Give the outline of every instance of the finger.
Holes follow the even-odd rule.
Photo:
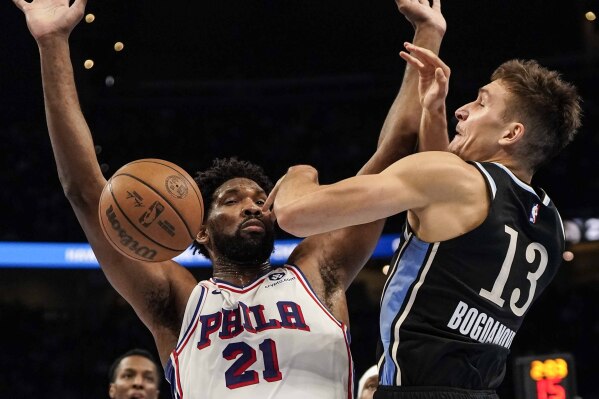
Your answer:
[[[442,68],[438,67],[435,71],[435,77],[436,81],[442,84],[445,84],[448,80],[449,76],[446,75],[444,70]]]
[[[450,69],[436,54],[429,50],[412,44],[406,41],[405,45],[406,49],[415,55],[424,62],[426,62],[437,66],[443,68],[444,71],[448,76]]]
[[[24,6],[28,4],[25,0],[13,0],[13,3],[22,11],[24,10]]]
[[[425,68],[425,65],[418,59],[407,53],[407,52],[402,51],[399,53],[401,58],[403,59],[411,65],[420,70]]]
[[[432,8],[435,10],[440,12],[441,10],[441,0],[432,0]]]
[[[88,0],[75,0],[71,6],[71,8],[72,8],[76,9],[82,13],[83,13],[86,7],[87,1]]]
[[[274,202],[280,186],[282,181],[286,175],[283,175],[277,182],[270,193],[262,208],[263,212],[268,211],[270,211]]]

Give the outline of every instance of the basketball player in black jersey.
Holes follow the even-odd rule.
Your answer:
[[[382,348],[379,359],[380,386],[374,398],[497,398],[495,391],[503,379],[510,346],[530,306],[552,280],[561,262],[564,245],[563,226],[557,210],[545,192],[531,186],[531,179],[539,167],[556,155],[571,141],[580,125],[580,100],[574,87],[534,61],[507,61],[492,74],[491,82],[480,89],[476,100],[455,111],[458,121],[455,138],[448,142],[445,106],[449,69],[435,54],[406,42],[408,52],[401,55],[420,71],[420,100],[424,110],[420,128],[447,145],[449,151],[420,153],[404,158],[377,175],[355,177],[327,186],[318,184],[317,172],[309,166],[294,166],[278,183],[266,204],[274,203],[274,211],[282,228],[295,235],[304,236],[384,218],[407,210],[407,226],[393,260],[382,298],[380,323]]]

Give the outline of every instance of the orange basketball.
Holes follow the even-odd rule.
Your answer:
[[[157,159],[142,159],[127,164],[118,170],[110,179],[104,188],[100,198],[99,209],[100,224],[106,237],[115,248],[125,255],[134,259],[148,261],[162,261],[173,258],[186,250],[196,237],[202,224],[204,211],[202,197],[197,185],[190,175],[173,163]]]

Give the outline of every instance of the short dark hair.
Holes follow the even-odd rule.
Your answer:
[[[540,65],[535,60],[510,60],[499,66],[492,74],[491,81],[500,80],[511,95],[507,100],[506,117],[521,117],[526,130],[524,138],[525,145],[516,154],[533,172],[537,170],[545,163],[555,156],[572,141],[578,129],[581,125],[581,99],[575,86],[563,80],[558,72],[549,70]]]
[[[147,350],[138,348],[135,348],[128,351],[117,358],[112,364],[109,369],[108,376],[110,383],[114,383],[116,379],[116,371],[118,367],[122,360],[128,357],[135,356],[139,356],[144,357],[151,361],[155,365],[157,373],[159,373],[159,367],[158,363],[153,355]],[[160,379],[159,377],[158,382],[159,386]]]
[[[199,171],[194,179],[198,185],[202,196],[205,210],[204,215],[204,221],[206,221],[213,201],[216,189],[229,180],[236,178],[246,178],[252,180],[268,194],[273,189],[273,183],[265,173],[262,167],[248,161],[239,160],[235,157],[227,158],[214,159],[211,167],[204,171]],[[205,246],[195,241],[192,244],[194,254],[198,251],[208,258],[209,254]]]

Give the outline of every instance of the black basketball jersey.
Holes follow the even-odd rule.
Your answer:
[[[418,239],[407,227],[393,261],[381,300],[379,371],[380,384],[402,386],[441,386],[480,390],[497,388],[503,379],[510,346],[530,306],[552,280],[561,262],[565,242],[563,226],[557,210],[547,195],[541,190],[536,190],[520,180],[504,166],[494,163],[472,163],[484,176],[491,199],[489,213],[481,225],[464,235],[442,242],[428,243]]]

